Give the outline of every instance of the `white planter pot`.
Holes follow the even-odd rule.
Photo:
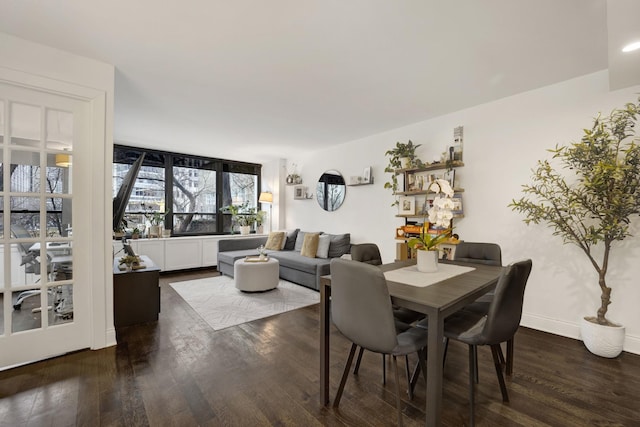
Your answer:
[[[439,251],[417,250],[417,267],[418,271],[427,273],[434,272],[438,271],[438,257]]]
[[[156,225],[153,225],[149,227],[149,231],[148,233],[149,237],[159,237],[161,232],[160,230],[160,226]]]
[[[240,226],[240,234],[243,235],[249,235],[251,227],[249,226]]]
[[[625,326],[606,326],[591,322],[582,317],[580,324],[580,328],[582,340],[589,351],[598,356],[609,358],[615,358],[622,352],[625,336]]]
[[[401,166],[402,169],[407,169],[411,167],[411,159],[408,157],[401,157],[399,159]]]

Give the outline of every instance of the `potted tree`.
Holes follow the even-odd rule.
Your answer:
[[[391,189],[394,195],[397,191],[398,187],[398,182],[397,178],[399,174],[398,170],[424,166],[423,162],[415,156],[415,150],[422,145],[420,144],[414,145],[411,140],[406,143],[397,142],[395,148],[389,150],[384,154],[389,157],[389,162],[385,170],[386,173],[391,173],[391,181],[384,183],[384,188]],[[397,198],[392,205],[393,206],[398,204]]]
[[[611,299],[611,289],[606,279],[613,243],[624,239],[630,235],[629,226],[632,216],[640,214],[640,147],[635,137],[635,127],[640,108],[640,98],[637,104],[629,103],[623,108],[614,110],[608,117],[597,116],[591,129],[585,129],[581,141],[549,150],[570,175],[562,174],[553,168],[549,161],[539,161],[532,177],[533,184],[522,186],[525,196],[509,205],[515,211],[525,214],[524,223],[529,224],[547,223],[553,230],[553,234],[561,237],[564,243],[574,243],[583,251],[598,275],[598,285],[601,291],[601,302],[596,315],[581,319],[581,332],[584,344],[592,353],[606,357],[616,357],[622,351],[625,333],[624,327],[611,322],[606,316]],[[602,259],[595,259],[601,253]],[[595,251],[596,245],[602,247]]]

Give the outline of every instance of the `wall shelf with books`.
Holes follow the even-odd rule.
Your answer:
[[[463,188],[455,186],[456,182],[456,169],[464,166],[463,161],[455,160],[454,161],[437,163],[418,168],[398,169],[394,172],[403,174],[402,191],[396,191],[394,195],[398,196],[399,211],[396,217],[405,219],[405,225],[396,230],[396,259],[400,260],[411,259],[415,256],[414,252],[408,247],[407,242],[410,238],[420,233],[426,213],[432,206],[436,194],[428,189],[435,179],[443,179],[449,182],[454,191],[453,201],[454,205],[452,221],[464,217],[462,198]],[[448,247],[447,257],[453,255],[455,249],[450,249],[457,243],[457,239],[451,239],[448,243],[442,245]],[[428,229],[429,235],[440,231]]]

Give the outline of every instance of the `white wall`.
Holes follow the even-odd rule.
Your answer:
[[[408,126],[317,152],[307,158],[288,160],[296,163],[304,183],[312,190],[322,171],[335,168],[346,177],[361,174],[364,167],[372,165],[375,185],[348,187],[345,203],[338,211],[331,213],[322,211],[315,200],[294,200],[292,187],[286,187],[286,227],[335,233],[350,232],[354,243],[373,242],[379,244],[385,263],[395,258],[394,230],[404,222],[395,216],[396,208],[390,206],[393,200],[390,190],[384,190],[386,158],[383,153],[399,141],[423,144],[417,151],[422,161],[432,161],[451,143],[454,127],[464,125],[464,167],[457,170],[457,181],[465,190],[463,198],[466,217],[456,222],[456,231],[466,241],[489,241],[501,244],[504,264],[524,258],[532,258],[534,267],[525,296],[523,325],[575,338],[579,337],[578,320],[585,315],[595,315],[600,295],[595,271],[581,251],[573,246],[565,245],[544,226],[526,226],[519,215],[506,206],[520,196],[521,185],[530,182],[531,171],[537,160],[549,157],[545,149],[579,140],[583,129],[589,127],[598,112],[606,113],[638,98],[640,86],[609,93],[607,72],[603,71]],[[640,273],[640,221],[635,217],[633,225],[634,236],[614,246],[607,282],[613,289],[608,318],[626,325],[627,330],[625,350],[640,354],[640,315],[636,306],[640,298],[640,288],[637,284]]]

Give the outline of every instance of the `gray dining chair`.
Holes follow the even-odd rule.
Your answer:
[[[352,342],[350,351],[336,395],[333,406],[338,407],[355,353],[356,349],[360,347],[372,352],[391,355],[393,363],[396,391],[396,398],[398,425],[402,426],[402,418],[397,356],[405,356],[412,353],[418,353],[418,363],[425,374],[425,349],[427,344],[428,334],[426,330],[416,327],[412,327],[403,332],[397,332],[392,309],[391,300],[383,272],[375,266],[350,260],[331,259],[331,304],[332,322],[345,337]],[[426,374],[423,375],[426,383]]]
[[[362,243],[351,245],[351,259],[355,261],[362,262],[376,266],[382,265],[382,260],[379,248],[375,243]],[[404,332],[411,327],[411,324],[424,318],[424,314],[402,307],[392,306],[397,332]],[[354,374],[357,374],[365,350],[361,347],[359,351],[354,369]],[[386,357],[383,353],[382,357],[383,379],[383,384],[386,384]],[[408,355],[405,359],[405,365],[407,380],[410,381],[410,373]],[[413,391],[412,387],[408,387],[408,392],[409,399],[413,399]]]
[[[477,369],[476,348],[485,345],[490,346],[497,376],[504,402],[508,402],[509,398],[502,370],[503,362],[501,343],[512,339],[518,329],[521,320],[524,295],[526,284],[532,268],[532,261],[530,259],[510,264],[504,269],[497,283],[492,301],[486,314],[472,311],[464,310],[455,313],[446,319],[444,325],[444,333],[445,337],[465,343],[469,348],[469,383],[470,417],[471,426],[475,424],[474,407],[474,395]]]
[[[494,243],[476,242],[468,242],[462,241],[457,245],[455,253],[455,260],[460,261],[480,264],[502,266],[501,250],[500,246]],[[493,299],[494,291],[490,291],[485,294],[472,303],[464,307],[464,310],[487,314],[490,304]],[[514,337],[506,342],[506,361],[502,361],[506,366],[506,374],[512,376],[514,355]],[[476,359],[476,368],[477,366],[477,357]]]

